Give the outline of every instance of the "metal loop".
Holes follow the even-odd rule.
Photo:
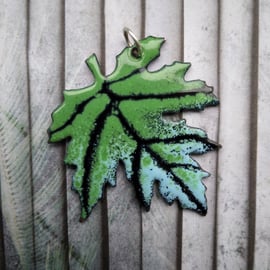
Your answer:
[[[131,47],[135,45],[136,50],[134,50],[132,51],[132,55],[137,58],[139,58],[142,54],[142,48],[138,40],[135,35],[129,28],[125,27],[123,30],[124,35],[126,42],[129,47]],[[129,36],[131,37],[134,42],[134,44],[132,44],[129,38]]]

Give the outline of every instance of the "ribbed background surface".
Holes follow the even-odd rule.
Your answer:
[[[0,269],[133,269],[234,270],[244,269],[270,270],[270,116],[270,0],[264,0],[109,0],[28,0],[0,0],[0,220]],[[187,75],[187,79],[202,79],[212,86],[221,103],[218,108],[210,108],[200,113],[184,113],[188,125],[201,127],[207,131],[210,138],[219,142],[224,147],[217,153],[211,153],[197,158],[203,168],[212,173],[205,181],[209,208],[206,218],[189,211],[181,211],[175,204],[169,208],[157,193],[153,199],[151,211],[146,213],[139,205],[132,185],[126,181],[123,171],[119,169],[117,188],[107,188],[104,200],[96,206],[88,221],[79,224],[80,205],[77,195],[70,190],[72,170],[64,168],[63,161],[65,149],[63,145],[48,145],[47,129],[51,122],[50,115],[54,108],[62,102],[62,89],[79,88],[89,84],[94,80],[83,61],[91,54],[95,52],[106,75],[114,69],[115,57],[126,45],[121,30],[127,25],[139,38],[150,35],[165,37],[167,41],[161,52],[161,57],[149,68],[153,70],[176,60],[191,62],[192,66]]]

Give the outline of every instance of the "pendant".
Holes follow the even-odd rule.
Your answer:
[[[85,62],[96,79],[93,84],[81,89],[64,91],[64,101],[52,114],[52,123],[49,129],[49,142],[69,141],[65,161],[67,165],[75,166],[75,172],[72,182],[72,189],[79,194],[81,205],[81,220],[85,220],[90,214],[93,208],[102,197],[103,191],[106,185],[116,186],[116,173],[119,163],[124,165],[126,176],[130,183],[135,186],[139,198],[146,211],[150,209],[154,183],[158,181],[158,188],[161,195],[169,205],[176,200],[182,208],[186,208],[194,210],[200,214],[205,215],[207,211],[207,204],[205,194],[205,187],[201,180],[210,175],[190,156],[194,154],[202,154],[220,147],[208,138],[206,132],[201,129],[188,126],[184,119],[174,122],[164,119],[164,115],[179,113],[185,111],[202,111],[205,107],[218,105],[218,101],[211,88],[206,85],[204,81],[198,80],[186,81],[184,75],[190,67],[189,63],[174,62],[153,72],[147,71],[147,66],[160,55],[160,50],[164,42],[164,38],[149,36],[140,40],[126,27],[123,32],[128,46],[116,57],[116,68],[110,75],[105,76],[101,73],[99,64],[95,54],[91,55]]]

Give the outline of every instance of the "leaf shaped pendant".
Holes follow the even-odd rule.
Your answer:
[[[146,67],[160,55],[160,48],[164,42],[163,38],[150,36],[138,41],[132,32],[128,29],[123,29],[128,46],[116,57],[116,68],[110,75],[105,77],[101,72],[99,64],[94,54],[87,59],[86,63],[94,76],[95,82],[91,85],[81,89],[64,91],[64,102],[52,114],[52,123],[49,129],[49,142],[58,142],[64,140],[69,140],[65,163],[77,167],[72,182],[72,189],[79,194],[81,205],[81,220],[86,220],[93,208],[102,197],[103,189],[107,183],[116,187],[116,172],[120,161],[124,164],[127,179],[135,186],[140,199],[146,210],[150,209],[154,184],[157,180],[161,196],[171,205],[176,199],[183,208],[193,209],[204,216],[207,211],[207,204],[205,194],[205,187],[201,180],[210,174],[201,169],[199,165],[190,155],[195,154],[202,154],[218,148],[217,144],[209,140],[206,133],[200,129],[187,126],[184,118],[177,122],[172,122],[164,119],[163,114],[176,113],[189,110],[202,110],[206,107],[218,105],[218,101],[211,89],[202,80],[185,81],[184,77],[191,64],[174,61],[171,65],[166,65],[157,71],[149,72]],[[133,38],[134,44],[130,42],[129,37]]]

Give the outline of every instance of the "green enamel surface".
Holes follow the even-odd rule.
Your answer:
[[[185,125],[185,121],[181,121],[180,123],[176,123],[167,121],[162,118],[163,113],[174,113],[189,109],[190,110],[198,110],[216,103],[216,98],[212,94],[198,93],[195,95],[186,95],[178,98],[156,99],[158,98],[142,100],[126,100],[121,102],[119,108],[128,120],[130,124],[142,138],[146,139],[155,138],[165,139],[166,138],[170,138],[181,135],[196,135],[204,137],[206,136],[205,132],[199,129],[190,128]]]
[[[160,38],[150,36],[146,38],[141,40],[140,39],[140,43],[142,48],[142,55],[139,59],[132,56],[132,51],[133,47],[128,47],[123,50],[116,58],[116,67],[112,74],[109,75],[107,79],[108,82],[116,81],[125,77],[129,75],[133,72],[141,68],[145,67],[152,61],[160,55],[160,48],[164,42],[164,38]]]
[[[147,69],[123,81],[112,83],[111,87],[110,87],[113,92],[121,96],[134,96],[138,95],[142,96],[149,95],[156,95],[177,93],[186,91],[191,90],[198,90],[205,87],[205,83],[199,80],[187,82],[184,79],[184,75],[191,64],[185,63],[176,62],[169,66],[164,66],[161,70],[153,72],[149,72]],[[210,91],[210,89],[207,90]]]
[[[218,147],[208,140],[206,132],[198,128],[189,127],[184,119],[177,122],[168,121],[163,118],[164,114],[180,112],[186,110],[202,110],[206,107],[217,105],[218,101],[211,89],[202,80],[186,81],[184,77],[191,64],[175,62],[171,65],[165,65],[159,70],[151,72],[146,69],[149,63],[159,56],[164,39],[150,36],[140,41],[142,48],[142,54],[138,59],[132,55],[133,47],[124,49],[116,58],[116,67],[112,74],[106,77],[101,74],[100,67],[95,55],[91,56],[85,61],[95,78],[95,82],[91,85],[82,89],[64,91],[64,101],[52,114],[52,123],[49,129],[50,142],[57,142],[65,139],[69,140],[65,163],[76,167],[76,171],[73,177],[72,187],[79,195],[81,203],[81,218],[86,219],[102,196],[106,184],[116,186],[116,172],[119,162],[124,163],[127,179],[137,187],[140,196],[145,207],[149,209],[153,193],[153,185],[157,181],[160,193],[166,202],[170,204],[177,200],[182,207],[195,210],[199,213],[205,214],[207,208],[205,194],[205,188],[201,180],[208,175],[190,155],[195,154],[203,154]]]
[[[202,205],[205,210],[207,209],[205,193],[205,187],[201,181],[204,178],[209,176],[209,173],[206,172],[199,169],[193,169],[192,167],[186,168],[185,168],[180,167],[172,169],[172,170],[177,177],[188,187],[191,192],[197,199]]]
[[[178,200],[182,207],[185,208],[196,209],[196,204],[189,200],[188,196],[184,193],[181,187],[177,182],[170,170],[165,171],[164,169],[160,167],[156,160],[143,148],[141,163],[140,176],[139,180],[141,185],[144,199],[144,202],[148,208],[150,205],[153,194],[153,185],[156,180],[159,184],[159,191],[163,197],[168,203],[172,203],[174,200]],[[147,162],[144,161],[147,160]]]
[[[171,164],[173,163],[181,165],[190,165],[196,167],[198,167],[198,163],[191,158],[189,154],[202,154],[207,152],[213,149],[213,145],[209,144],[193,139],[186,139],[184,140],[180,140],[179,142],[175,143],[163,143],[163,142],[152,144],[149,147],[163,159],[166,160],[167,163]]]
[[[83,138],[88,136],[90,131],[89,130],[94,127],[96,117],[104,110],[105,106],[109,103],[109,99],[107,95],[103,94],[101,94],[98,99],[94,99],[88,103],[85,107],[84,113],[82,114],[78,114],[71,125],[69,125],[62,129],[58,131],[56,131],[52,133],[50,138],[50,142],[56,142],[71,137],[78,140],[79,141]],[[74,156],[78,155],[76,153]],[[83,135],[85,136],[80,136]]]
[[[163,98],[161,99],[157,98],[153,98],[138,100],[125,100],[121,102],[120,107],[121,111],[126,115],[130,116],[130,114],[135,118],[137,117],[131,114],[138,113],[142,115],[146,115],[166,113],[175,113],[180,112],[184,110],[202,110],[206,106],[215,105],[217,101],[215,96],[211,94],[199,93],[193,95],[186,95],[177,97],[169,98]]]
[[[100,135],[99,145],[97,147],[95,152],[91,169],[91,176],[89,194],[89,207],[88,211],[91,211],[91,208],[96,204],[97,200],[101,198],[102,194],[102,189],[105,183],[108,182],[113,186],[117,185],[116,184],[116,169],[120,159],[126,163],[124,164],[131,164],[132,156],[135,150],[137,145],[136,141],[132,140],[126,135],[120,122],[116,116],[109,116],[106,120],[104,128]],[[131,174],[131,167],[126,165],[127,173]]]
[[[75,165],[76,167],[76,172],[73,178],[72,187],[75,190],[81,195],[81,190],[82,180],[85,170],[83,163],[84,157],[86,153],[87,148],[90,142],[89,135],[93,129],[96,124],[95,121],[96,117],[104,110],[105,106],[109,103],[109,99],[105,94],[98,99],[93,100],[92,102],[87,105],[85,109],[84,114],[79,114],[74,121],[72,126],[68,128],[73,132],[69,135],[72,139],[68,146],[67,154],[65,160],[66,164]]]
[[[95,76],[95,82],[91,86],[80,89],[72,90],[64,90],[64,101],[61,106],[54,111],[52,115],[52,124],[49,129],[49,133],[61,127],[76,109],[76,107],[84,101],[94,97],[99,91],[105,78],[100,74],[100,68],[95,55],[91,55],[87,60],[87,63],[90,69]]]

